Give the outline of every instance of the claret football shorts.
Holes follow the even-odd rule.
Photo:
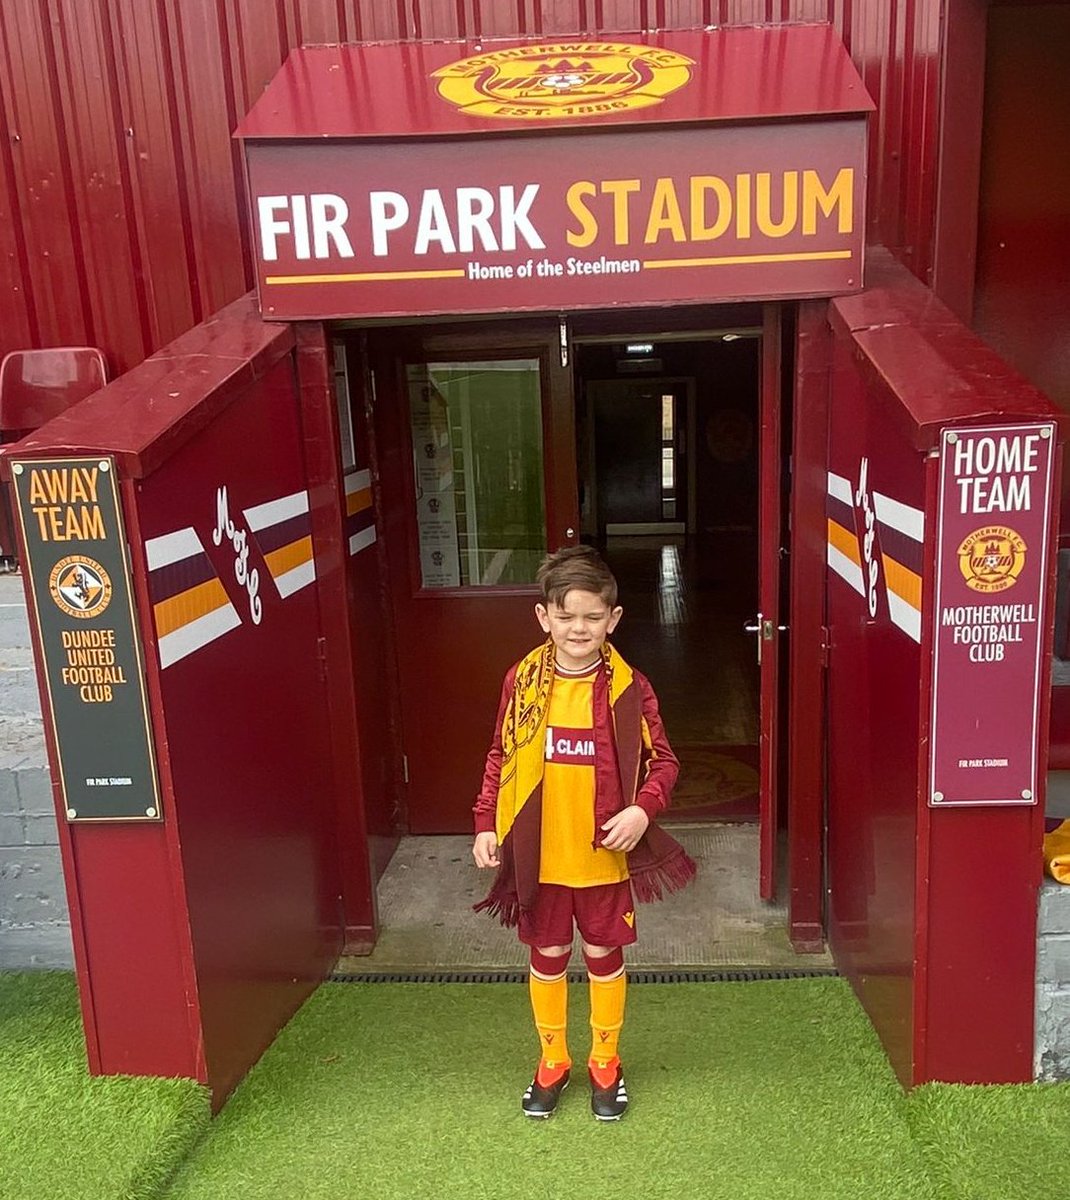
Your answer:
[[[518,931],[520,941],[530,946],[542,947],[572,944],[574,924],[588,945],[616,947],[633,944],[636,940],[635,908],[630,882],[626,880],[621,882],[576,888],[553,884],[540,884],[534,911],[521,915]]]

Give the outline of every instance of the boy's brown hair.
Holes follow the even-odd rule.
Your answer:
[[[544,558],[536,574],[536,582],[541,586],[544,604],[562,607],[567,594],[574,589],[598,594],[611,610],[616,607],[618,594],[617,583],[611,571],[596,550],[588,546],[580,545],[560,549]]]

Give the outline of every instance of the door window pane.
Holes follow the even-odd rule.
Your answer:
[[[407,371],[416,491],[417,524],[423,588],[532,584],[538,564],[546,552],[541,405],[539,360],[504,360],[500,361],[409,364]]]
[[[671,393],[661,396],[662,411],[662,520],[676,520],[676,459],[675,398]]]

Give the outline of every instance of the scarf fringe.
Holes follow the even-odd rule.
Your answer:
[[[514,928],[519,924],[520,906],[516,898],[503,897],[498,899],[487,898],[472,907],[474,912],[485,912],[491,917],[497,917],[502,925],[507,928]]]
[[[683,890],[697,875],[697,867],[694,861],[681,847],[677,853],[645,869],[631,872],[630,877],[634,897],[637,903],[652,903],[662,900],[667,895]],[[504,928],[515,928],[519,923],[521,908],[517,894],[508,881],[508,877],[503,873],[496,879],[488,896],[471,907],[476,912],[486,912],[489,917],[496,917]]]
[[[650,869],[632,873],[631,878],[633,893],[638,903],[649,903],[662,900],[664,896],[682,890],[695,878],[697,871],[696,864],[681,847],[680,853],[654,865]]]
[[[510,881],[509,874],[500,868],[489,893],[483,900],[472,906],[474,912],[485,912],[491,917],[497,917],[503,927],[515,928],[519,922],[521,907],[515,887]]]

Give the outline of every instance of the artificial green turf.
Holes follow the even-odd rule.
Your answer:
[[[142,1200],[158,1196],[165,1182],[209,1126],[208,1093],[191,1081],[119,1077],[89,1077],[74,979],[64,972],[0,973],[0,1197],[9,1200]]]
[[[906,1101],[907,1119],[942,1200],[1016,1200],[1056,1193],[1065,1184],[1068,1140],[1070,1133],[1070,1084],[1009,1085],[980,1087],[960,1085],[932,1084],[916,1089]]]
[[[209,1129],[207,1094],[189,1081],[87,1077],[74,983],[67,974],[0,975],[0,1196],[5,1200],[246,1200],[332,1197],[422,1200],[557,1199],[576,1191],[665,1198],[853,1200],[1021,1200],[1059,1188],[1070,1127],[1070,1084],[979,1088],[932,1084],[904,1097],[864,1016],[842,980],[633,987],[623,1045],[633,1109],[619,1126],[600,1126],[590,1116],[582,1068],[551,1122],[527,1122],[517,1105],[537,1053],[524,988],[518,985],[324,985],[301,1010]],[[581,1064],[586,1052],[585,987],[572,986],[572,1051]]]
[[[521,985],[325,985],[314,995],[240,1087],[168,1192],[168,1200],[360,1198],[457,1200],[540,1200],[572,1195],[718,1200],[839,1200],[929,1200],[936,1195],[904,1120],[902,1095],[869,1024],[843,980],[820,979],[739,984],[633,986],[622,1048],[633,1107],[620,1125],[600,1125],[591,1117],[582,1065],[557,1114],[546,1123],[527,1120],[518,1107],[538,1052]],[[586,988],[573,985],[571,1049],[581,1065],[587,1052]]]

